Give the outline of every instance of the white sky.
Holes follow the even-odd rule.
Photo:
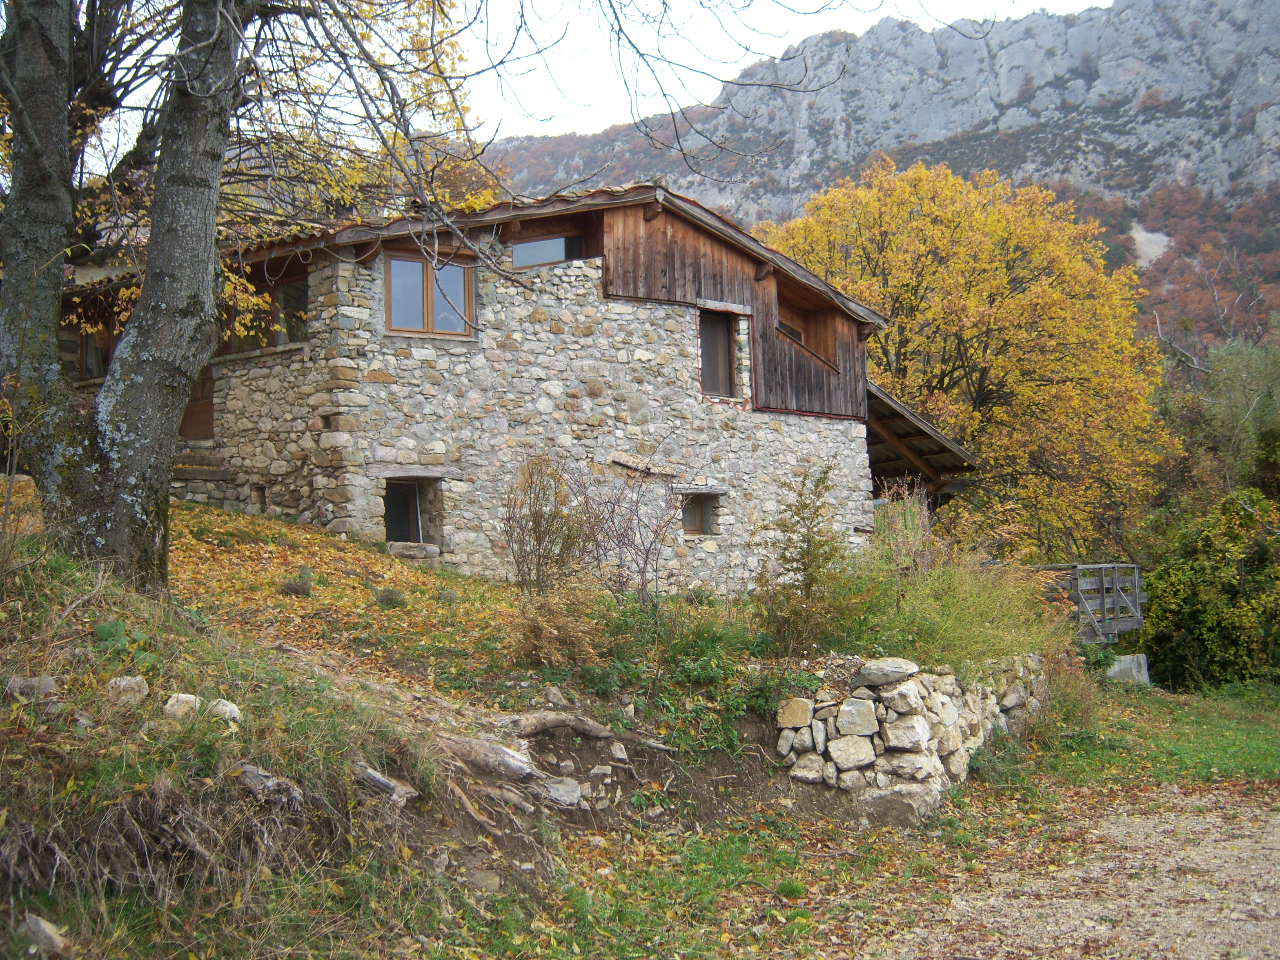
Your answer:
[[[471,70],[479,70],[510,45],[522,17],[527,26],[516,49],[527,56],[536,44],[551,48],[469,82],[469,103],[484,135],[588,133],[666,109],[656,79],[637,73],[634,57],[618,57],[599,13],[600,8],[620,9],[637,20],[662,9],[662,0],[464,0],[461,7],[480,3],[488,18],[467,32],[466,52]],[[1039,10],[1060,14],[1112,5],[1109,0],[876,0],[667,0],[671,18],[656,27],[640,24],[633,37],[648,50],[659,49],[689,69],[667,71],[660,82],[676,106],[709,101],[717,95],[722,79],[734,77],[744,66],[768,56],[777,56],[807,36],[836,29],[860,35],[884,17],[908,19],[929,31],[962,18],[981,20],[1018,18]],[[717,21],[706,7],[736,9]]]

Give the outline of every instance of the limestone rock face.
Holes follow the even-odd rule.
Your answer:
[[[988,25],[963,21],[931,30],[887,17],[861,35],[834,31],[807,38],[780,58],[751,66],[714,101],[718,112],[699,126],[709,143],[777,145],[756,158],[746,183],[732,177],[738,156],[726,150],[723,161],[698,165],[711,179],[685,170],[678,153],[649,147],[629,124],[596,134],[513,138],[494,145],[499,160],[512,171],[515,189],[537,196],[600,171],[591,183],[624,183],[666,174],[670,187],[746,221],[795,217],[813,191],[829,186],[876,151],[896,152],[901,167],[916,160],[947,163],[964,176],[990,167],[1015,180],[1050,183],[1061,180],[1133,199],[1163,183],[1188,179],[1220,195],[1243,183],[1256,187],[1280,179],[1280,47],[1280,5],[1273,0],[1117,0],[1108,8],[1057,16],[1041,12]]]

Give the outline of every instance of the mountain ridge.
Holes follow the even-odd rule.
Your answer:
[[[649,118],[647,133],[622,123],[597,133],[504,139],[492,148],[517,193],[542,194],[566,187],[655,179],[748,222],[794,216],[810,194],[858,171],[870,156],[883,151],[903,162],[943,162],[965,175],[990,167],[1018,181],[1059,182],[1135,201],[1163,183],[1185,182],[1219,195],[1248,192],[1280,179],[1280,4],[1267,0],[1119,0],[1112,6],[1064,16],[1041,13],[996,23],[983,33],[971,20],[927,32],[912,23],[885,18],[860,36],[838,30],[808,37],[777,60],[764,60],[745,69],[709,106],[691,109],[692,124],[678,128],[688,146],[684,156],[655,148],[649,138],[672,138],[670,120]],[[806,81],[807,93],[782,89]]]

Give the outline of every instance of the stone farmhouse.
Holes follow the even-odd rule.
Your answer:
[[[182,423],[188,447],[175,476],[175,494],[239,510],[283,512],[355,538],[387,541],[405,555],[435,558],[467,573],[504,574],[503,504],[519,467],[528,457],[549,452],[597,472],[663,477],[684,506],[667,545],[665,569],[682,583],[717,588],[740,584],[754,568],[756,533],[778,511],[782,480],[808,468],[830,464],[838,489],[837,524],[855,541],[870,528],[877,484],[910,475],[943,492],[974,458],[866,380],[866,343],[884,319],[698,203],[652,184],[501,204],[459,220],[469,244],[417,218],[304,231],[246,252],[252,282],[271,297],[275,330],[266,338],[229,339],[200,380]],[[110,360],[111,333],[78,336],[68,330],[65,351],[89,389]]]

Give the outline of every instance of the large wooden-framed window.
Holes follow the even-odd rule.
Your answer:
[[[388,330],[399,333],[439,334],[465,337],[474,331],[474,295],[473,266],[461,263],[441,263],[433,265],[425,259],[408,256],[389,254],[386,260],[386,325]]]
[[[736,397],[737,317],[730,314],[710,311],[702,311],[699,318],[700,364],[701,387],[704,394],[722,397]]]

